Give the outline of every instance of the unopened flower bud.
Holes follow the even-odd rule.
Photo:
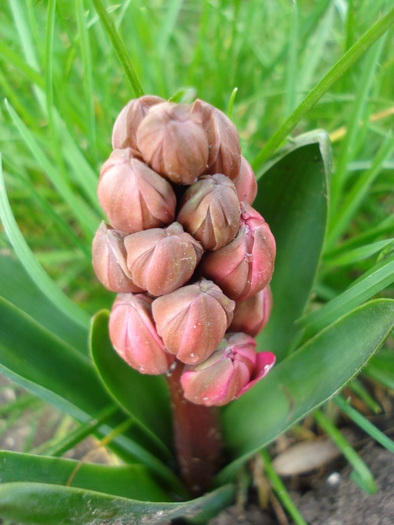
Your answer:
[[[148,95],[130,101],[122,110],[116,120],[114,125],[112,137],[112,146],[114,150],[119,149],[132,148],[137,150],[137,140],[136,135],[138,127],[146,115],[150,107],[165,102],[162,98],[155,96]]]
[[[267,286],[272,277],[276,252],[275,240],[268,225],[259,213],[246,203],[241,203],[241,225],[237,237],[229,244],[215,252],[206,253],[200,264],[201,273],[204,277],[212,279],[223,291],[229,297],[234,300],[244,300],[254,295]]]
[[[271,289],[268,284],[264,289],[251,297],[242,301],[236,301],[233,320],[228,330],[230,332],[243,332],[253,337],[254,337],[264,328],[268,321],[271,313],[273,301]]]
[[[191,402],[208,406],[222,406],[239,397],[266,375],[275,363],[275,356],[270,352],[255,353],[256,343],[252,337],[242,333],[228,333],[219,346],[207,360],[200,364],[186,366],[181,376],[181,382],[185,398]]]
[[[119,294],[115,301],[110,315],[109,326],[110,339],[117,353],[133,368],[144,374],[156,375],[166,373],[174,360],[174,356],[166,352],[162,341],[158,335],[152,319],[151,310],[152,299],[144,294],[130,294]]]
[[[115,229],[130,233],[161,226],[171,223],[175,217],[176,199],[175,194],[170,184],[142,162],[133,156],[133,150],[129,148],[124,150],[115,150],[102,168],[98,185],[98,198],[101,206],[106,214],[111,225]]]
[[[145,161],[158,173],[177,184],[188,185],[193,183],[206,170],[208,157],[208,140],[199,116],[191,113],[189,106],[167,102],[152,107],[140,125],[137,132],[137,145],[142,154]]]
[[[97,277],[104,286],[109,290],[115,292],[126,292],[139,293],[143,290],[133,283],[131,276],[126,265],[126,252],[124,244],[124,239],[127,233],[111,229],[103,220],[97,231],[92,244],[92,265]]]
[[[216,129],[216,134],[219,138],[219,149],[215,160],[206,172],[212,174],[218,173],[222,173],[233,180],[239,173],[241,162],[241,150],[238,132],[235,126],[229,118],[222,112],[215,108],[214,111],[213,116]]]
[[[250,165],[246,159],[242,155],[240,169],[238,175],[233,180],[237,193],[239,200],[246,202],[252,206],[257,194],[257,182],[253,171]]]
[[[217,157],[219,149],[220,143],[219,129],[214,118],[214,115],[216,108],[210,104],[201,100],[197,99],[193,104],[191,108],[191,113],[201,116],[202,125],[208,140],[208,146],[209,152],[207,164],[208,168],[213,165]]]
[[[158,333],[163,339],[166,350],[175,355],[182,362],[188,364],[202,363],[213,352],[220,342],[233,317],[234,302],[228,299],[216,285],[210,281],[203,279],[195,284],[183,287],[171,293],[155,299],[152,305],[152,310]]]
[[[189,233],[199,240],[206,250],[218,250],[233,240],[239,229],[240,207],[239,200],[233,183],[229,178],[221,174],[211,175],[205,175],[187,189],[181,202],[181,207],[177,219]]]
[[[175,222],[165,229],[153,229],[135,233],[126,237],[125,242],[127,253],[127,266],[134,282],[154,296],[160,296],[176,290],[191,278],[197,265],[201,258],[203,251],[202,245],[190,235],[184,232],[183,228],[180,224]]]

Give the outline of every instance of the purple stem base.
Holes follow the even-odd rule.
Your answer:
[[[221,468],[223,461],[223,445],[218,408],[194,404],[184,398],[180,380],[180,376],[184,366],[181,362],[177,362],[177,366],[168,377],[170,391],[173,420],[174,440],[178,464],[179,474],[193,497],[197,497],[210,490],[213,477]]]

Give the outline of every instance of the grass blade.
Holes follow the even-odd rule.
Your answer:
[[[260,453],[263,459],[264,463],[265,472],[271,483],[272,487],[278,498],[287,511],[289,515],[293,520],[294,524],[299,525],[307,525],[307,523],[304,519],[300,513],[298,509],[292,500],[286,488],[278,474],[276,472],[272,465],[272,463],[268,453],[266,450],[262,450]]]
[[[7,196],[2,169],[1,155],[0,157],[0,215],[5,231],[19,258],[29,275],[40,289],[57,308],[79,325],[83,327],[88,326],[90,319],[89,315],[78,306],[67,296],[63,293],[52,279],[48,275],[42,267],[37,261],[20,231],[12,212]]]
[[[344,292],[315,312],[305,315],[298,320],[297,324],[305,327],[302,341],[305,341],[313,335],[334,321],[339,317],[347,313],[350,309],[354,308],[367,300],[394,281],[394,256],[391,256],[376,265],[355,282]]]
[[[87,113],[89,144],[91,148],[94,161],[97,164],[97,149],[96,128],[94,106],[93,78],[92,73],[92,63],[91,52],[89,43],[89,39],[84,12],[83,0],[75,0],[77,19],[82,60],[84,68],[83,74],[83,78],[85,97],[85,105]]]
[[[99,218],[95,216],[82,200],[75,196],[73,192],[50,162],[30,132],[16,113],[7,101],[5,101],[6,107],[20,134],[38,162],[44,170],[50,180],[56,188],[61,196],[69,205],[74,214],[89,237],[94,235],[99,222]]]
[[[279,129],[268,141],[253,161],[252,166],[255,172],[259,172],[266,161],[270,158],[277,148],[302,118],[330,88],[365,52],[374,43],[394,24],[394,7],[389,12],[371,27],[330,70],[323,78],[310,92]]]
[[[92,0],[93,3],[108,36],[116,52],[134,93],[135,97],[139,97],[144,95],[144,92],[131,60],[115,26],[106,9],[102,0]]]
[[[357,453],[350,444],[336,427],[330,420],[321,410],[314,411],[314,417],[316,421],[335,443],[352,466],[362,482],[362,488],[367,490],[370,495],[376,493],[377,489],[375,481],[370,471]]]
[[[382,432],[364,416],[357,410],[350,406],[348,402],[344,400],[345,399],[340,395],[336,397],[335,396],[334,401],[343,412],[375,440],[388,450],[394,454],[394,442],[387,436]]]
[[[294,109],[296,102],[296,94],[298,62],[298,6],[297,1],[293,1],[292,6],[291,23],[290,34],[288,42],[287,63],[286,93],[285,98],[285,116],[289,115]]]

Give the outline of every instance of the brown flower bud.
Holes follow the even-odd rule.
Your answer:
[[[118,294],[111,311],[109,323],[109,332],[111,341],[118,354],[132,367],[144,374],[156,375],[166,373],[174,360],[174,356],[166,352],[162,341],[158,335],[152,319],[151,308],[152,299],[144,294],[134,295],[130,294]]]
[[[148,95],[130,101],[122,110],[116,120],[114,125],[112,137],[112,145],[113,149],[121,149],[130,148],[137,149],[137,140],[136,135],[138,127],[146,115],[150,107],[165,102],[162,98],[155,96]]]
[[[207,175],[203,176],[195,183],[187,189],[181,202],[181,207],[177,219],[191,235],[200,241],[205,250],[217,250],[232,241],[237,233],[239,228],[240,206],[238,197],[233,183],[229,178],[221,174],[211,176]]]
[[[170,184],[142,162],[133,156],[133,150],[129,148],[124,150],[115,150],[102,168],[98,185],[98,199],[112,227],[125,232],[132,233],[143,230],[162,226],[171,223],[175,217],[176,199],[175,194]]]
[[[125,239],[125,245],[127,252],[127,265],[134,282],[154,296],[160,296],[176,290],[191,278],[195,269],[201,258],[203,251],[202,245],[190,235],[184,232],[183,227],[178,223],[174,223],[165,229],[153,229],[140,232],[130,235]]]
[[[234,300],[243,300],[254,295],[264,288],[270,281],[272,277],[276,252],[275,240],[268,225],[259,213],[246,203],[241,203],[241,212],[240,229],[236,238],[229,244],[217,251],[205,254],[200,264],[201,273],[206,277],[212,279],[223,291],[229,297]]]
[[[252,206],[257,194],[257,182],[253,171],[250,165],[246,159],[242,155],[240,169],[238,175],[233,180],[237,193],[239,200],[246,202]]]
[[[253,337],[254,337],[264,328],[268,321],[272,310],[273,300],[270,285],[267,285],[264,289],[251,297],[242,301],[236,301],[233,320],[228,330],[230,332],[243,332]]]
[[[207,167],[208,153],[208,139],[202,126],[200,117],[191,113],[188,106],[166,102],[151,108],[139,127],[137,133],[137,142],[138,148],[142,153],[144,160],[157,172],[177,184],[188,185],[194,183]]]
[[[109,290],[115,292],[126,292],[138,293],[143,290],[133,283],[131,276],[126,266],[126,252],[124,244],[124,239],[127,233],[111,229],[103,220],[93,240],[92,249],[92,265],[97,277],[104,286]]]
[[[200,116],[202,121],[202,125],[206,133],[208,141],[209,154],[207,164],[208,168],[212,166],[216,159],[218,154],[220,142],[219,130],[215,120],[214,115],[216,108],[210,104],[201,100],[197,99],[193,104],[191,108],[191,112]]]
[[[183,287],[167,295],[162,296],[154,300],[152,304],[152,310],[158,333],[162,337],[167,351],[176,355],[179,360],[187,364],[194,364],[201,363],[211,355],[220,342],[233,317],[234,302],[228,299],[216,285],[210,281],[203,279],[195,284]]]
[[[241,150],[238,132],[235,126],[229,118],[222,112],[215,108],[214,111],[213,116],[216,129],[216,134],[219,138],[219,149],[215,160],[206,172],[212,174],[218,173],[222,173],[233,180],[239,173],[241,162]]]

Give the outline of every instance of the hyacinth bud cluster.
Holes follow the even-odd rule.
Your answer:
[[[93,242],[93,267],[98,278],[107,289],[118,294],[112,308],[109,325],[110,338],[118,354],[132,367],[142,373],[155,375],[169,373],[178,361],[183,364],[181,383],[185,398],[194,403],[206,405],[224,405],[245,392],[273,366],[276,357],[270,352],[257,353],[254,338],[267,323],[272,306],[272,297],[269,285],[273,272],[276,251],[274,238],[265,219],[252,207],[257,191],[257,184],[251,167],[242,155],[237,129],[226,115],[206,102],[197,99],[193,105],[175,104],[154,96],[144,96],[128,103],[115,122],[112,139],[113,152],[102,168],[98,185],[98,199],[109,221],[100,225]]]

